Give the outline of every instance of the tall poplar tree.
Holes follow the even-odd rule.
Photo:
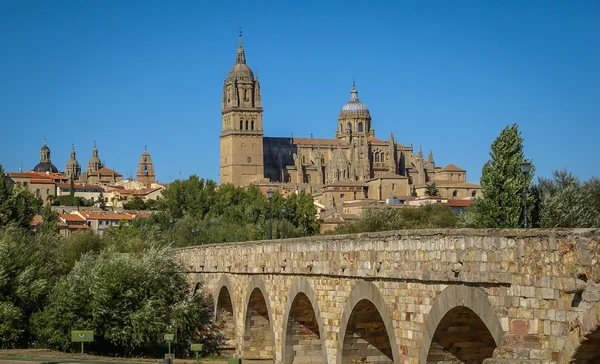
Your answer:
[[[498,137],[491,145],[490,160],[483,166],[481,182],[483,197],[472,201],[471,210],[476,226],[488,228],[516,228],[524,226],[523,222],[524,200],[523,196],[524,180],[524,175],[521,171],[520,164],[524,161],[523,148],[523,139],[516,123],[504,128]],[[531,221],[531,212],[535,200],[532,188],[535,169],[533,164],[527,176],[526,184],[528,212],[528,221]]]

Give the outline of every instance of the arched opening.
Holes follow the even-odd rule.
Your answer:
[[[287,321],[284,364],[303,363],[323,363],[322,344],[318,324],[314,309],[308,297],[303,293],[298,293],[295,298],[291,306],[289,317]]]
[[[349,318],[344,336],[341,363],[374,363],[381,364],[394,362],[389,336],[382,318],[379,312],[373,303],[367,299],[363,299],[356,304]]]
[[[347,125],[347,130],[350,132],[352,132],[352,126],[351,122],[348,122]]]
[[[254,130],[254,120],[252,120],[251,123],[251,130]]]
[[[472,197],[476,197],[476,191],[472,191],[471,195]]]
[[[600,327],[590,334],[585,336],[585,340],[577,349],[575,354],[573,357],[571,362],[577,364],[600,364]]]
[[[375,152],[375,162],[379,162],[380,160],[379,152]]]
[[[241,119],[240,121],[239,125],[240,123],[239,129],[242,130],[243,130],[243,122]]]
[[[266,302],[262,292],[259,288],[255,288],[251,293],[246,313],[245,322],[243,353],[243,357],[246,359],[272,360],[273,356],[274,338]]]
[[[363,132],[363,124],[364,123],[360,122],[358,124],[358,132]]]
[[[219,292],[215,317],[215,322],[224,336],[225,342],[223,349],[235,349],[235,318],[230,292],[224,285]]]
[[[454,190],[452,194],[452,197],[457,197],[458,193],[457,190]]]
[[[437,363],[459,363],[478,364],[491,357],[496,346],[495,340],[485,324],[475,312],[464,306],[459,306],[448,311],[438,325],[431,341],[427,358],[426,363],[430,364]]]
[[[247,130],[249,129],[249,122],[250,121],[246,120],[245,127],[246,131]]]
[[[384,153],[382,152],[380,156],[380,160],[383,164],[384,160]]]

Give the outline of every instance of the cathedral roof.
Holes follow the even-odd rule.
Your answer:
[[[441,170],[446,171],[457,171],[464,172],[465,170],[460,168],[453,164],[449,164]]]
[[[294,136],[293,141],[292,139],[293,144],[300,145],[320,145],[327,146],[331,145],[333,146],[342,145],[344,144],[341,140],[337,139],[315,138],[295,138]]]
[[[350,101],[343,105],[341,110],[341,114],[350,113],[360,113],[370,115],[369,110],[365,104],[359,101],[358,96],[358,92],[353,81],[353,86],[351,90],[351,94]]]
[[[32,170],[32,171],[37,172],[47,172],[56,173],[60,172],[58,170],[52,163],[48,162],[39,162]]]

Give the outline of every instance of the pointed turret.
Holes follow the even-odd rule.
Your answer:
[[[74,149],[74,144],[72,144],[72,148],[69,161],[67,163],[65,170],[65,175],[70,178],[77,179],[79,176],[81,172],[81,168],[77,160],[76,159],[76,153]]]
[[[434,162],[434,159],[432,150],[431,148],[429,153],[428,160],[428,161],[432,163]]]

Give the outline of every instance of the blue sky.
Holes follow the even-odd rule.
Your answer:
[[[17,171],[22,160],[25,171],[36,165],[45,136],[52,151],[52,162],[63,171],[73,142],[79,162],[85,169],[95,140],[104,163],[126,176],[134,172],[146,144],[153,159],[159,181],[165,182],[192,174],[218,180],[221,93],[224,77],[234,63],[238,31],[241,25],[248,64],[260,78],[264,110],[264,128],[266,136],[334,137],[340,107],[347,101],[354,76],[361,100],[371,109],[376,136],[387,139],[391,130],[399,143],[423,148],[425,156],[432,147],[437,165],[455,164],[468,170],[468,180],[478,182],[483,164],[489,159],[490,145],[505,126],[517,122],[525,140],[525,154],[536,164],[536,176],[550,176],[553,169],[567,168],[584,180],[599,175],[600,99],[600,1],[226,1],[0,1],[0,162],[7,171]]]

